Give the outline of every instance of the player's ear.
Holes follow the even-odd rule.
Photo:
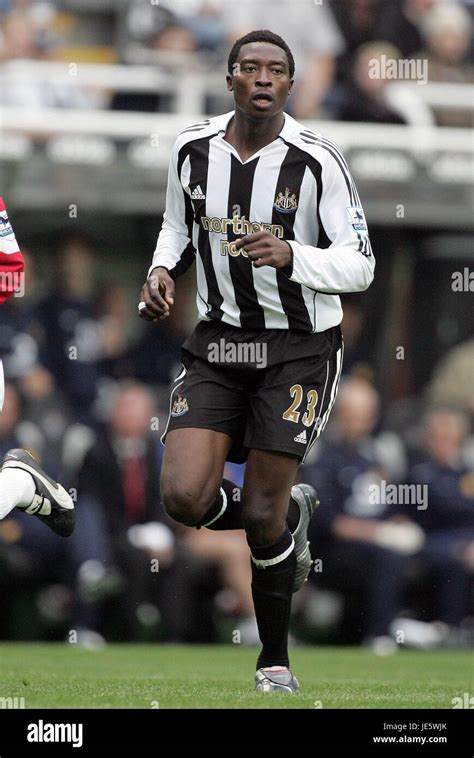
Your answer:
[[[233,89],[232,76],[229,74],[226,75],[226,79],[227,87],[228,91],[233,91]]]
[[[288,96],[290,94],[294,83],[294,79],[290,79],[289,84]]]

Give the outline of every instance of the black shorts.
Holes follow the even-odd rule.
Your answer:
[[[232,438],[232,446],[227,460],[239,463],[246,461],[249,449],[257,449],[282,452],[304,460],[310,448],[326,425],[335,400],[342,367],[343,345],[340,328],[334,327],[318,335],[318,346],[316,351],[312,342],[312,355],[286,360],[261,368],[230,364],[225,365],[213,363],[182,348],[183,366],[172,387],[168,422],[162,438],[163,443],[168,432],[180,428],[204,428],[224,433]]]

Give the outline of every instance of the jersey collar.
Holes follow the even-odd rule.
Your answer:
[[[277,138],[281,138],[284,140],[289,139],[294,132],[296,122],[290,115],[284,112],[284,118],[285,118],[283,126]],[[223,135],[226,131],[228,124],[236,112],[233,110],[217,117],[218,133]]]

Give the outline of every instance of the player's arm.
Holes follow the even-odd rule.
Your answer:
[[[195,251],[191,237],[192,233],[193,213],[190,199],[183,189],[178,173],[179,140],[173,147],[169,165],[165,212],[151,266],[148,273],[147,281],[142,289],[139,308],[140,316],[149,321],[167,317],[174,302],[175,282],[176,278],[187,270],[194,261]]]
[[[15,237],[13,230],[7,218],[5,205],[2,197],[0,197],[0,218],[1,222],[0,227],[0,304],[2,304],[18,290],[20,283],[19,278],[24,270],[24,260]]]
[[[364,215],[355,186],[346,168],[341,166],[329,153],[322,170],[322,194],[319,204],[319,214],[320,224],[329,243],[327,247],[319,247],[301,244],[291,240],[287,242],[293,251],[292,267],[288,272],[291,280],[326,294],[334,294],[367,290],[374,277],[375,263]]]

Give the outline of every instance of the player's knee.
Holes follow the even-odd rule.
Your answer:
[[[161,498],[167,514],[176,521],[187,526],[194,526],[200,521],[206,510],[198,494],[189,489],[175,485],[167,488],[162,488]]]

